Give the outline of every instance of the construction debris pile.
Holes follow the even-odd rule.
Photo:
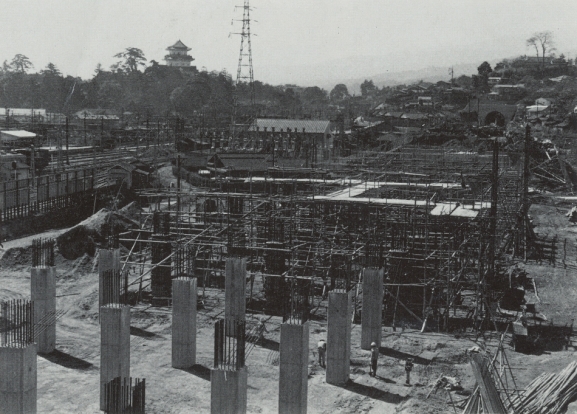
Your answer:
[[[526,389],[512,398],[510,408],[517,414],[555,414],[565,412],[569,404],[577,399],[577,361],[574,361],[559,373],[543,373],[530,383]]]

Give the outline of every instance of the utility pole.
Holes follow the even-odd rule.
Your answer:
[[[523,174],[523,181],[522,198],[521,202],[522,208],[521,215],[519,222],[521,229],[522,240],[524,252],[524,261],[526,262],[527,258],[528,242],[528,236],[527,232],[529,203],[528,196],[528,191],[530,175],[529,161],[529,146],[531,138],[530,139],[531,126],[527,123],[526,127],[524,145],[523,151],[524,155]]]
[[[65,135],[66,143],[65,141],[66,147],[66,161],[67,165],[70,165],[69,158],[69,119],[67,115],[66,119],[65,130]]]
[[[241,36],[241,40],[238,64],[237,73],[233,97],[233,110],[231,126],[231,135],[230,140],[235,146],[237,143],[238,132],[236,125],[240,120],[244,124],[250,125],[253,121],[255,117],[255,102],[254,79],[251,42],[250,17],[250,0],[244,0],[244,5],[234,7],[243,9],[243,16],[241,20],[242,24],[242,29],[240,33],[233,33]],[[238,91],[240,83],[247,83],[249,88],[250,100],[250,106],[248,110],[248,115],[244,115],[241,120],[238,111]],[[229,141],[229,147],[233,146]]]
[[[451,85],[453,85],[454,81],[454,71],[452,66],[450,69],[449,67],[449,73],[451,76]]]

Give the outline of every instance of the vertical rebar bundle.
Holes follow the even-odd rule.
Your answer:
[[[156,234],[166,235],[170,234],[170,212],[165,212],[155,211],[153,214],[153,233]]]
[[[145,379],[133,378],[132,377],[126,378],[117,377],[105,385],[104,391],[105,407],[105,412],[109,414],[145,414]]]
[[[183,276],[188,277],[194,277],[195,270],[194,267],[194,255],[193,250],[191,245],[182,245],[176,244],[173,255],[171,259],[173,272],[173,277],[179,277]]]
[[[115,269],[110,269],[102,272],[102,286],[103,290],[102,295],[102,301],[101,306],[118,303],[119,304],[126,304],[127,277],[123,278],[122,271]]]
[[[20,299],[15,300],[0,302],[0,346],[7,347],[26,347],[34,342],[34,310],[32,301]]]
[[[246,326],[244,321],[229,319],[220,319],[215,324],[214,366],[217,369],[237,371],[244,367],[245,363]]]
[[[104,241],[105,246],[109,249],[114,249],[119,248],[119,227],[109,223],[103,223],[101,230]]]
[[[286,279],[286,283],[290,286],[290,299],[287,310],[283,315],[283,323],[296,324],[303,324],[309,320],[310,313],[312,280],[309,278],[304,278],[290,277]]]
[[[43,239],[34,239],[32,243],[32,267],[45,267],[54,266],[54,249],[55,243],[54,239]]]

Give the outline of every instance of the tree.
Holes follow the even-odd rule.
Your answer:
[[[360,85],[361,93],[363,97],[366,97],[370,95],[376,91],[377,89],[372,80],[364,80],[364,82]]]
[[[535,48],[537,57],[539,57],[539,49],[541,49],[542,55],[542,66],[544,69],[545,61],[545,56],[547,51],[551,52],[555,49],[553,39],[553,33],[549,31],[545,31],[536,33],[526,41],[527,47],[532,46]]]
[[[327,101],[327,95],[326,91],[317,86],[308,87],[303,90],[302,94],[302,98],[304,102],[311,103],[321,103]]]
[[[330,93],[330,99],[333,101],[340,101],[348,97],[350,97],[347,87],[345,84],[337,84]]]
[[[487,76],[493,71],[490,64],[488,62],[484,61],[477,69],[480,76]]]
[[[22,54],[16,54],[11,63],[12,69],[13,67],[15,71],[19,72],[24,73],[29,69],[33,67],[33,65],[30,61],[29,58]]]
[[[44,75],[53,76],[61,76],[61,72],[59,70],[56,66],[56,65],[52,63],[48,63],[48,64],[45,69],[41,70],[40,73],[40,74]]]
[[[126,72],[134,72],[138,71],[139,66],[145,66],[146,59],[142,50],[134,47],[130,47],[125,49],[125,51],[116,54],[114,57],[124,59],[113,65],[113,70],[121,69]]]

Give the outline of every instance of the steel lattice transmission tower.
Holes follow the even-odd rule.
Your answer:
[[[250,18],[250,13],[251,9],[249,4],[250,0],[244,0],[244,5],[235,7],[243,9],[242,26],[241,32],[236,34],[240,35],[241,39],[238,65],[233,98],[233,110],[231,128],[231,138],[235,145],[237,144],[239,131],[249,127],[255,116],[255,101],[254,80],[252,56],[251,41]],[[239,90],[242,86],[242,84],[246,84],[249,89],[249,105],[245,112],[240,111],[239,104]]]

